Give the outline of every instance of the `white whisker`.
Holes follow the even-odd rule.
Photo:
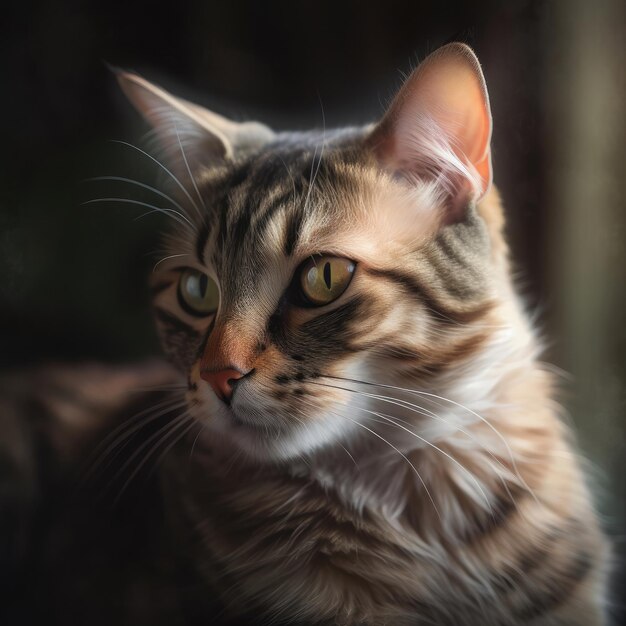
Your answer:
[[[327,378],[346,381],[356,384],[361,384],[384,388],[391,389],[428,398],[432,398],[443,401],[462,409],[468,412],[479,420],[492,430],[504,445],[511,463],[515,475],[523,487],[528,491],[538,504],[540,503],[534,492],[527,483],[519,471],[515,458],[508,442],[493,424],[473,410],[455,401],[433,393],[427,392],[386,384],[334,376],[324,376]]]
[[[325,115],[323,105],[320,97],[320,102],[321,108],[323,129],[322,132],[322,138],[320,155],[314,172],[315,163],[315,159],[317,155],[317,145],[315,148],[311,166],[311,175],[304,204],[303,211],[306,214],[308,204],[314,184],[320,168],[325,148],[325,136],[326,132],[325,123]]]
[[[329,411],[330,413],[347,420],[364,429],[382,441],[400,455],[411,468],[421,483],[440,521],[443,521],[433,498],[424,480],[415,466],[405,454],[381,435],[368,427],[342,413],[340,413],[333,411]],[[313,405],[310,402],[306,404]]]
[[[146,215],[153,213],[161,213],[170,217],[171,217],[180,224],[184,226],[189,226],[193,230],[195,230],[195,226],[182,214],[174,209],[164,207],[160,207],[141,201],[126,198],[108,197],[106,198],[98,198],[83,202],[83,205],[106,202],[116,202],[132,204],[146,207],[151,209],[151,211],[147,212],[136,218],[136,219],[140,219]]]
[[[169,195],[161,191],[150,185],[129,178],[117,176],[99,176],[97,177],[88,178],[87,181],[113,181],[124,182],[147,190],[167,200],[183,213],[185,213],[184,207]]]
[[[176,124],[174,121],[174,125],[178,142],[183,160],[187,170],[190,179],[195,190],[197,196],[205,211],[205,215],[201,214],[198,210],[199,217],[204,221],[206,218],[206,213],[207,211],[206,206],[197,186],[195,178],[192,174],[182,143],[180,139],[180,135]],[[196,206],[194,203],[194,207]]]
[[[462,471],[466,473],[478,489],[483,498],[493,517],[493,510],[489,499],[475,476],[456,459],[454,457],[431,442],[402,425],[396,422],[395,419],[387,414],[371,411],[362,407],[355,407],[358,409],[382,418],[385,422],[390,423],[398,428],[400,428],[423,443],[439,452],[459,467]]]
[[[112,486],[115,481],[122,476],[124,472],[130,465],[153,441],[157,440],[148,453],[147,452],[131,473],[122,486],[115,499],[114,504],[118,502],[130,483],[143,467],[148,460],[165,440],[182,426],[192,419],[187,410],[185,412],[164,425],[149,437],[126,461],[119,469],[113,478],[109,486]]]
[[[133,434],[142,428],[162,417],[168,413],[184,407],[186,403],[182,398],[168,398],[163,401],[138,413],[125,421],[114,429],[99,443],[90,456],[90,467],[81,480],[81,484],[84,484],[93,478],[97,471],[103,470],[111,464],[115,458],[128,444]]]
[[[189,433],[194,426],[200,427],[199,433],[202,431],[203,426],[196,421],[189,415],[189,419],[182,422],[184,424],[188,424],[187,428],[185,428],[177,435],[174,438],[164,449],[156,460],[150,473],[151,476],[158,468],[158,467],[165,457],[175,445]]]
[[[481,447],[501,469],[509,471],[508,469],[499,458],[494,455],[492,451],[487,448],[471,433],[456,424],[452,424],[447,420],[430,410],[426,408],[399,398],[366,392],[345,387],[337,386],[335,388],[359,394],[360,395],[405,408],[412,412],[422,415],[451,426],[457,431],[465,435],[472,441]],[[399,420],[408,425],[413,426],[411,423],[396,417]],[[317,384],[325,386],[333,386],[320,383],[313,382],[310,384]]]
[[[175,254],[167,256],[161,259],[156,263],[155,264],[152,271],[154,273],[159,265],[168,260],[174,258],[178,258],[182,257],[191,256],[187,253],[183,253],[185,254]]]
[[[139,152],[151,160],[167,173],[189,200],[194,208],[199,212],[199,208],[187,190],[180,181],[169,169],[153,156],[140,148],[128,142],[120,140],[109,140],[113,143],[117,143],[135,150]]]

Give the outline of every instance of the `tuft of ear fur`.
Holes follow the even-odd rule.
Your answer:
[[[114,69],[116,77],[121,88],[130,101],[144,118],[153,128],[159,145],[163,152],[164,157],[174,169],[184,158],[192,170],[201,167],[212,167],[224,161],[236,158],[238,153],[253,150],[270,141],[274,135],[272,130],[257,122],[237,123],[195,104],[174,96],[166,91],[132,72]]]
[[[434,182],[439,192],[444,198],[448,213],[444,219],[449,222],[457,221],[468,202],[482,198],[489,189],[492,179],[490,148],[492,121],[486,84],[478,60],[472,50],[464,44],[454,43],[445,46],[428,56],[409,77],[393,101],[386,114],[368,138],[368,144],[375,153],[382,166],[414,183],[418,181]]]

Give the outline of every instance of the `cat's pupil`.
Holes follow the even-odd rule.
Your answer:
[[[203,300],[206,295],[207,288],[208,284],[208,277],[204,274],[203,273],[200,277],[199,282],[199,288],[200,296]]]
[[[326,262],[324,266],[323,273],[324,281],[328,289],[330,290],[331,286],[331,267],[330,262]]]

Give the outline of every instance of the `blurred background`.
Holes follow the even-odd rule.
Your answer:
[[[238,119],[257,118],[278,128],[321,127],[323,110],[327,126],[367,122],[380,116],[407,72],[436,47],[456,39],[472,45],[481,60],[489,88],[494,119],[493,155],[496,180],[504,199],[520,290],[547,340],[547,360],[562,370],[563,401],[577,429],[581,451],[591,462],[590,473],[606,525],[622,554],[626,543],[626,337],[625,326],[626,208],[624,185],[626,177],[626,4],[621,0],[446,1],[324,2],[201,0],[157,6],[154,2],[75,1],[19,3],[3,8],[0,44],[2,166],[0,170],[0,366],[10,370],[46,362],[129,362],[160,353],[149,315],[145,278],[154,263],[162,223],[153,216],[135,220],[142,210],[113,204],[81,205],[84,201],[106,195],[106,187],[84,179],[105,175],[129,176],[153,184],[158,173],[132,151],[107,140],[122,139],[136,143],[146,129],[118,91],[106,63],[133,69],[171,90]],[[616,602],[621,605],[623,578],[616,578]]]

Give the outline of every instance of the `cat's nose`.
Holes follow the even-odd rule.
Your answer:
[[[228,404],[232,398],[234,386],[239,379],[243,378],[246,374],[239,371],[233,368],[229,368],[215,371],[201,371],[200,375],[212,388],[218,397],[223,401]]]

